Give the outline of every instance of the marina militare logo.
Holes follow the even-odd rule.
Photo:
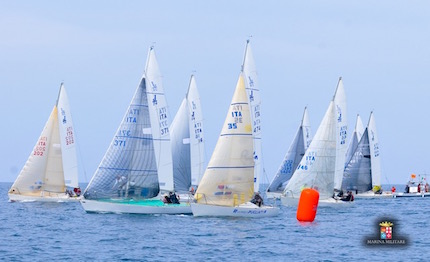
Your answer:
[[[406,245],[408,240],[404,237],[399,236],[398,234],[394,234],[394,227],[396,223],[391,222],[394,220],[379,220],[377,226],[377,236],[369,237],[368,236],[365,240],[365,244],[368,246],[393,246]]]

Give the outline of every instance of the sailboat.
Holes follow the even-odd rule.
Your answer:
[[[241,73],[220,135],[214,151],[201,181],[195,195],[196,203],[191,203],[192,212],[194,216],[222,216],[245,217],[258,217],[273,216],[278,214],[279,208],[264,205],[260,207],[250,202],[254,193],[254,151],[253,134],[249,104],[245,88],[244,74]]]
[[[180,193],[181,200],[188,198],[198,185],[204,172],[204,145],[203,118],[199,94],[197,88],[195,77],[192,74],[190,81],[188,91],[179,108],[170,128],[171,137],[173,166],[174,186],[176,192]]]
[[[80,191],[78,183],[78,169],[76,151],[76,139],[67,94],[63,84],[61,84],[57,101],[47,121],[43,130],[26,163],[13,184],[8,193],[10,201],[32,201],[51,202],[78,201],[78,196]]]
[[[104,212],[150,214],[167,213],[165,214],[191,213],[191,209],[188,203],[174,204],[166,204],[161,199],[163,194],[174,191],[174,185],[169,125],[169,115],[160,73],[153,46],[149,50],[145,71],[120,125],[107,151],[85,191],[81,203],[86,212]]]
[[[283,205],[297,205],[301,192],[305,188],[312,188],[317,190],[320,196],[319,201],[320,205],[339,202],[343,202],[333,198],[336,177],[339,163],[342,162],[342,170],[344,166],[345,152],[342,147],[346,142],[346,129],[345,125],[346,111],[345,94],[343,87],[342,79],[340,77],[334,97],[331,101],[322,121],[317,130],[315,135],[293,175],[286,186],[281,197],[281,201]]]
[[[295,137],[286,154],[275,176],[270,184],[267,189],[266,196],[270,198],[280,198],[284,190],[286,185],[296,169],[304,155],[312,140],[310,124],[307,107],[305,107],[301,123],[296,133]]]
[[[392,196],[391,192],[382,192],[380,179],[381,174],[380,150],[375,121],[373,112],[371,112],[368,124],[362,135],[360,140],[354,149],[353,154],[346,165],[342,185],[342,190],[354,191],[356,199],[357,198],[393,197]]]
[[[253,154],[255,166],[254,169],[254,192],[259,192],[260,184],[263,172],[262,158],[261,121],[261,106],[260,91],[258,83],[257,72],[251,48],[250,40],[247,40],[243,64],[242,65],[242,72],[244,76],[245,86],[247,94],[249,100],[249,104],[251,112],[251,116],[254,148]]]

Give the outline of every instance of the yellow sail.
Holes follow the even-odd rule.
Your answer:
[[[250,109],[245,88],[243,74],[241,73],[239,77],[229,110],[216,146],[207,168],[196,192],[195,197],[198,203],[214,205],[229,206],[235,206],[247,202],[252,198],[254,190],[254,173],[253,142]]]

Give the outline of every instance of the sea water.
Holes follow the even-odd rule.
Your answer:
[[[282,206],[280,214],[276,217],[257,219],[244,218],[194,217],[190,215],[143,215],[86,213],[78,202],[64,203],[8,202],[7,191],[12,183],[0,183],[0,260],[7,261],[345,261],[349,260],[358,261],[429,261],[430,231],[430,198],[411,198],[357,199],[351,205],[332,207],[319,207],[315,221],[311,223],[299,223],[296,219],[296,208]],[[393,238],[406,240],[406,245],[366,245],[366,239],[379,239],[381,219],[393,222]]]

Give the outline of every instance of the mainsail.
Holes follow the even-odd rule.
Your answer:
[[[336,114],[336,164],[334,180],[334,189],[340,189],[342,184],[343,175],[345,167],[345,161],[347,146],[347,124],[348,126],[347,117],[346,97],[344,89],[342,78],[339,78],[338,85],[333,99],[335,106]]]
[[[255,64],[251,49],[250,41],[248,40],[247,42],[244,59],[242,67],[242,70],[244,77],[245,84],[251,112],[252,129],[253,133],[254,155],[255,168],[254,171],[254,191],[258,193],[263,171],[262,153],[261,128],[261,106],[260,91],[258,83],[256,67]]]
[[[66,186],[75,188],[79,188],[78,181],[78,171],[77,158],[75,136],[75,131],[73,127],[73,123],[67,93],[62,83],[60,90],[57,105],[59,125],[59,129],[61,141],[61,147],[63,168],[65,183]]]
[[[168,111],[168,108],[162,83],[162,78],[156,58],[154,48],[151,47],[148,55],[145,72],[146,88],[151,126],[154,150],[156,159],[160,189],[164,191],[174,191],[172,159],[170,135],[169,126],[170,128],[170,115]]]
[[[268,187],[267,191],[270,192],[282,193],[283,192],[288,181],[290,179],[304,155],[312,140],[310,124],[307,108],[305,107],[301,123],[298,129],[294,139],[287,152],[275,176],[272,181]]]
[[[198,202],[211,205],[232,206],[247,202],[252,198],[254,191],[254,184],[253,180],[254,174],[253,139],[249,104],[246,92],[243,74],[240,74],[236,89],[219,138],[207,168],[196,192],[195,197]]]
[[[150,48],[144,76],[136,90],[131,102],[107,151],[84,193],[85,199],[122,198],[149,198],[157,196],[160,189],[173,190],[173,183],[171,153],[167,107],[161,82],[161,76],[159,72],[153,48]]]
[[[373,112],[371,112],[369,119],[368,127],[369,143],[371,159],[372,182],[372,186],[381,186],[381,165],[380,148],[379,141],[376,128],[376,124]]]
[[[174,182],[176,191],[188,191],[192,185],[198,185],[204,170],[204,148],[203,125],[203,119],[200,100],[195,79],[192,75],[191,78],[187,94],[183,100],[170,128],[172,144],[172,151]]]

